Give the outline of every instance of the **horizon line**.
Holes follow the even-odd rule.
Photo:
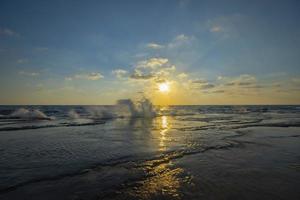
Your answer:
[[[300,102],[299,104],[174,104],[164,105],[152,104],[155,106],[300,106]],[[0,104],[0,106],[114,106],[117,104]]]

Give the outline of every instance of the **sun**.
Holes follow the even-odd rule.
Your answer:
[[[158,88],[160,92],[165,93],[169,92],[170,90],[169,84],[167,83],[162,83],[158,85]]]

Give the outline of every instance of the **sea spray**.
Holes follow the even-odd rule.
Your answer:
[[[157,116],[157,112],[150,100],[146,98],[142,98],[141,100],[134,101],[130,99],[122,99],[118,100],[114,106],[96,106],[86,107],[85,110],[88,114],[88,118],[95,119],[110,119],[127,117],[132,118],[151,118]],[[78,116],[76,112],[71,110],[70,112],[69,110],[69,115],[71,118],[75,118]]]
[[[150,100],[146,98],[142,98],[141,100],[135,102],[130,99],[122,99],[118,100],[116,106],[116,110],[117,110],[119,115],[127,117],[128,116],[133,118],[138,117],[145,118],[149,118],[157,116],[157,113],[153,105]]]
[[[73,119],[79,119],[80,117],[80,115],[73,109],[68,112],[68,116]]]

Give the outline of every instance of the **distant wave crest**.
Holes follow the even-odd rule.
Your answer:
[[[32,120],[51,120],[54,118],[48,116],[42,112],[36,109],[30,110],[31,109],[20,108],[19,109],[15,111],[9,115],[12,118],[16,118]]]

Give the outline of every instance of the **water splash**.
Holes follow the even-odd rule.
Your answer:
[[[145,98],[142,98],[141,100],[134,102],[133,100],[129,99],[121,99],[117,101],[116,108],[117,111],[119,116],[131,117],[136,118],[134,117],[147,118],[151,118],[157,116],[157,112],[152,103],[149,99]]]
[[[73,119],[79,119],[80,117],[80,115],[73,109],[68,112],[68,116]]]

